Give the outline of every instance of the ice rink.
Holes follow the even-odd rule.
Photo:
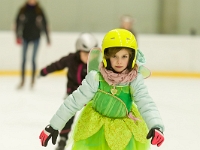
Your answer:
[[[48,123],[52,116],[60,105],[62,103],[65,92],[66,78],[65,76],[50,75],[46,77],[38,79],[34,89],[30,89],[29,85],[30,81],[29,77],[27,78],[25,87],[20,90],[16,90],[17,85],[19,82],[19,76],[0,76],[0,122],[1,131],[0,136],[1,150],[54,150],[55,146],[50,141],[47,148],[45,148],[40,145],[39,134]],[[165,141],[161,147],[152,146],[151,150],[199,150],[200,140],[200,107],[200,79],[196,78],[184,78],[150,77],[144,81],[148,87],[150,94],[156,103],[165,124]],[[69,148],[65,150],[71,150]]]

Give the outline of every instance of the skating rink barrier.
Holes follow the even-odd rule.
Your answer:
[[[186,77],[196,77],[200,78],[200,36],[182,35],[155,35],[138,34],[137,36],[139,49],[143,52],[146,58],[146,67],[152,71],[152,76],[163,76]],[[51,45],[47,45],[46,41],[46,37],[42,34],[39,49],[37,55],[37,66],[38,70],[58,60],[71,52],[75,52],[75,42],[80,33],[72,32],[50,32],[51,41]],[[0,44],[1,48],[0,53],[0,75],[19,75],[20,72],[22,51],[21,46],[16,44],[15,40],[15,36],[14,32],[10,31],[0,31]],[[32,46],[30,45],[27,55],[27,61],[26,66],[28,75],[30,73],[31,67]],[[103,37],[105,33],[92,33],[98,40],[100,46]],[[62,75],[66,73],[62,71],[54,74],[55,75]]]

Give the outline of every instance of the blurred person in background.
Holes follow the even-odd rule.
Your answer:
[[[68,69],[67,74],[67,85],[66,94],[65,98],[74,91],[78,88],[82,81],[85,77],[87,73],[87,63],[89,51],[93,48],[98,46],[98,44],[97,40],[92,34],[88,33],[81,33],[76,42],[76,52],[63,57],[59,60],[54,62],[51,64],[43,68],[40,72],[40,76],[45,76],[51,73],[62,70],[66,68]],[[75,117],[73,116],[66,124],[60,133],[60,140],[56,149],[57,150],[64,150],[66,143],[68,139],[68,135],[71,129]]]
[[[120,19],[120,28],[128,30],[128,31],[132,32],[132,33],[136,38],[136,33],[135,33],[133,25],[134,25],[134,20],[132,16],[128,15],[122,15]]]
[[[24,5],[20,8],[16,18],[15,24],[16,42],[18,44],[22,45],[22,56],[21,75],[21,81],[17,89],[21,89],[24,85],[25,81],[25,69],[26,61],[28,46],[33,43],[32,62],[32,68],[31,83],[31,87],[33,87],[35,82],[36,66],[36,57],[39,45],[40,39],[40,35],[43,30],[46,34],[48,46],[50,43],[50,41],[48,27],[47,21],[44,13],[43,10],[37,1],[38,0],[27,0]]]

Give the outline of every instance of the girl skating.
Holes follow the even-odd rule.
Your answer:
[[[95,71],[93,70],[89,72],[79,88],[70,95],[67,98],[50,121],[50,124],[40,134],[41,145],[46,147],[50,137],[55,145],[58,132],[73,115],[87,104],[82,113],[75,127],[73,137],[74,142],[72,148],[74,150],[135,150],[148,150],[151,144],[159,146],[163,143],[164,139],[163,133],[164,129],[164,126],[157,107],[148,93],[147,88],[144,84],[143,77],[140,71],[141,64],[143,63],[144,57],[142,53],[138,49],[136,40],[134,36],[131,32],[124,29],[115,29],[108,32],[105,36],[102,43],[102,52],[103,60],[99,67],[99,71]]]

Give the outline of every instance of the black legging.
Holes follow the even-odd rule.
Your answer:
[[[63,129],[62,129],[60,133],[60,137],[66,137],[64,138],[68,139],[68,135],[71,130],[72,125],[74,121],[75,116],[73,116],[65,125]]]

